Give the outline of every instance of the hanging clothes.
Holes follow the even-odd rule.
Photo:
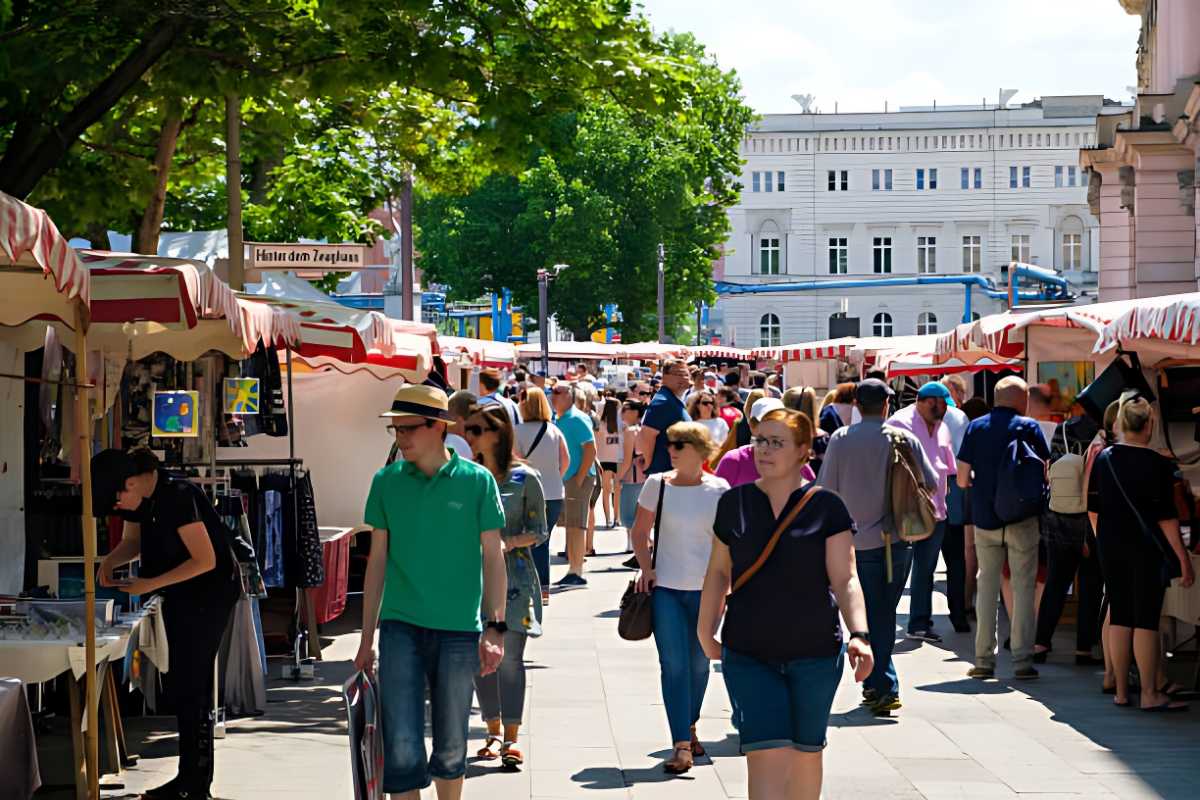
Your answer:
[[[244,428],[244,435],[248,437],[260,433],[282,438],[288,434],[287,414],[282,385],[282,378],[277,351],[273,348],[266,348],[260,343],[254,355],[242,362],[241,377],[248,378],[258,378],[260,382],[260,413],[256,415],[245,415],[241,417]]]

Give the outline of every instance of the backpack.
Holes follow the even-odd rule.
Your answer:
[[[1072,452],[1066,434],[1066,424],[1060,425],[1065,453],[1052,463],[1048,471],[1050,491],[1049,502],[1050,511],[1061,514],[1081,514],[1087,512],[1087,499],[1084,492],[1086,458],[1082,455]]]
[[[1046,464],[1029,443],[1020,437],[1008,444],[1000,465],[993,507],[994,514],[1006,525],[1019,522],[1039,515],[1045,510],[1047,501]]]
[[[930,492],[925,489],[922,478],[922,472],[910,439],[897,429],[884,429],[890,445],[889,463],[884,496],[888,499],[888,516],[884,521],[884,531],[904,542],[917,542],[930,537],[935,531],[937,524],[936,512]]]

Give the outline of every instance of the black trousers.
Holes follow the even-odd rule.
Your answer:
[[[960,624],[967,624],[965,589],[966,568],[965,559],[965,525],[947,523],[941,551],[947,570],[947,599],[951,621]]]
[[[1095,538],[1089,530],[1085,537],[1089,554],[1084,558],[1082,542],[1051,539],[1047,540],[1048,574],[1038,616],[1035,644],[1048,648],[1052,646],[1052,638],[1062,613],[1068,592],[1078,573],[1079,585],[1076,639],[1076,651],[1087,652],[1099,641],[1101,622],[1101,603],[1103,591],[1103,580]]]
[[[178,777],[181,789],[187,789],[200,798],[206,797],[213,779],[214,765],[213,733],[214,729],[214,664],[234,603],[224,597],[205,604],[197,604],[189,598],[166,596],[163,610],[169,650],[169,671],[163,676],[166,689],[172,700],[176,711],[179,746]]]

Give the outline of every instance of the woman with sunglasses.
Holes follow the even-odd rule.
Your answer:
[[[701,591],[713,540],[713,523],[719,498],[729,487],[725,481],[702,470],[716,450],[705,427],[695,422],[682,422],[671,425],[666,432],[672,470],[648,476],[641,491],[632,535],[635,553],[641,570],[637,583],[640,591],[652,591],[654,637],[659,656],[662,692],[674,751],[663,767],[668,774],[683,774],[691,769],[694,757],[705,755],[695,731],[707,685],[710,667],[697,635]],[[656,530],[655,555],[650,552],[650,531]]]
[[[710,391],[706,390],[694,391],[689,397],[687,404],[687,410],[692,420],[697,422],[704,426],[708,432],[710,440],[716,443],[724,442],[729,433],[730,426],[718,413],[716,396]]]
[[[509,414],[502,406],[492,405],[473,409],[464,426],[464,432],[478,461],[492,473],[499,487],[506,523],[502,532],[508,585],[504,638],[504,657],[496,672],[475,677],[476,691],[488,733],[484,747],[477,754],[480,759],[491,761],[499,759],[505,767],[514,768],[524,763],[524,757],[516,745],[525,702],[526,682],[524,655],[527,638],[542,635],[542,606],[541,585],[531,549],[547,541],[546,506],[539,472],[514,457],[515,437]]]

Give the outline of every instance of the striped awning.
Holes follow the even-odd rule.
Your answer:
[[[688,348],[690,358],[711,358],[732,359],[740,361],[753,361],[756,357],[756,350],[717,345],[702,345]]]
[[[516,348],[512,343],[453,336],[438,336],[438,342],[441,354],[446,358],[452,354],[464,356],[471,364],[483,367],[508,368],[516,364],[517,354]]]
[[[843,338],[779,346],[756,348],[755,353],[760,358],[785,362],[813,360],[829,360],[833,359],[846,360],[857,339],[852,336]]]
[[[3,289],[0,293],[0,325],[16,326],[37,318],[58,320],[73,326],[78,304],[87,305],[90,289],[88,272],[46,213],[0,191],[0,272],[4,277]]]

